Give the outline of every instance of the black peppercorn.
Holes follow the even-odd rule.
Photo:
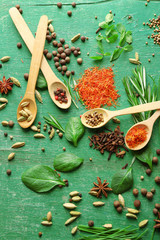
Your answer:
[[[75,51],[73,52],[74,56],[78,56],[78,51],[77,50],[73,50]]]
[[[8,133],[5,132],[4,135],[6,138],[8,135]]]
[[[71,73],[70,71],[66,71],[66,76],[69,77]]]
[[[56,51],[52,51],[53,56],[56,56],[57,54],[57,52]]]
[[[64,59],[66,58],[66,54],[64,53],[65,52],[61,53],[61,58]]]
[[[62,71],[60,70],[62,70],[60,66],[56,68],[58,69],[57,70],[60,72]]]
[[[52,43],[54,47],[57,47],[58,43],[55,39]]]
[[[59,62],[59,58],[58,57],[54,57],[54,62]]]
[[[151,192],[147,192],[146,196],[148,200],[152,200],[153,196],[153,193]]]
[[[141,194],[144,196],[146,196],[147,192],[147,189],[143,188],[141,190]]]
[[[55,67],[58,68],[59,66],[59,62],[55,62]]]
[[[61,59],[60,62],[61,65],[65,65],[66,63],[67,62],[63,59]]]
[[[62,47],[62,43],[59,43],[57,44],[58,48]]]
[[[73,75],[76,73],[72,70],[71,73]]]
[[[24,11],[20,8],[18,9],[20,13],[21,15],[23,12]]]
[[[0,68],[2,68],[2,64],[0,64]]]
[[[69,46],[70,45],[66,44],[64,46],[65,49],[69,48]]]
[[[118,213],[122,213],[122,207],[120,206],[116,208],[116,209]]]
[[[58,50],[59,55],[60,54],[64,52],[64,51],[63,47],[59,47]]]
[[[38,234],[40,238],[42,236],[42,232],[40,232]]]
[[[155,177],[155,182],[158,184],[160,184],[160,177],[158,176]]]
[[[71,49],[67,48],[68,49],[64,49],[66,50],[64,51],[67,56],[70,56],[71,52]]]
[[[67,56],[65,59],[66,63],[70,63],[70,57]]]
[[[63,65],[62,67],[62,71],[66,72],[67,70],[67,66]]]
[[[77,49],[73,46],[71,48],[72,53],[73,52]]]
[[[85,36],[81,36],[81,41],[84,42],[85,42],[86,39]]]
[[[46,39],[48,42],[49,44],[52,40],[52,36],[48,35],[46,35]]]

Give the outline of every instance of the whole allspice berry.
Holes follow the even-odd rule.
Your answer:
[[[43,53],[45,56],[48,52],[48,50],[46,49],[44,49]]]
[[[88,225],[89,227],[93,227],[94,225],[94,221],[90,220],[88,223]]]
[[[63,38],[61,38],[60,41],[63,45],[65,43],[65,39]]]
[[[158,163],[158,158],[157,157],[153,157],[152,162],[153,164],[157,165]]]
[[[63,137],[63,133],[59,132],[61,133],[58,134],[61,139]]]
[[[74,2],[72,2],[72,7],[75,8],[76,7],[76,3]]]
[[[153,196],[153,193],[151,192],[147,192],[146,196],[148,200],[152,200]]]
[[[141,204],[140,200],[136,200],[134,201],[134,205],[136,208],[140,208]]]
[[[156,215],[158,214],[158,209],[154,208],[153,210],[153,214]]]
[[[156,151],[157,155],[160,155],[160,149],[157,149]]]
[[[58,43],[55,39],[52,43],[54,47],[57,47]]]
[[[24,74],[24,79],[27,80],[28,80],[29,76],[29,74],[27,73]]]
[[[8,122],[8,126],[11,128],[14,126],[14,122],[11,120]]]
[[[144,196],[146,196],[147,192],[147,189],[143,188],[141,190],[141,194]]]
[[[158,203],[156,203],[155,206],[155,208],[159,210],[160,208],[160,204]]]
[[[66,76],[69,77],[71,73],[70,71],[66,71]]]
[[[18,49],[22,48],[22,45],[19,41],[17,44],[17,48],[20,48]]]
[[[85,36],[81,36],[81,41],[84,42],[85,42],[86,39]]]
[[[9,177],[11,174],[11,170],[9,168],[6,172]]]
[[[60,2],[58,2],[57,5],[58,8],[61,8],[62,7],[62,3]]]
[[[39,237],[42,237],[42,232],[40,232],[38,233]]]
[[[155,182],[158,184],[160,184],[160,177],[158,176],[155,177]]]
[[[83,61],[82,58],[78,58],[77,61],[78,64],[81,65]]]
[[[151,169],[146,169],[146,173],[149,177],[150,176],[152,172]]]
[[[137,196],[139,192],[138,189],[134,188],[136,189],[133,189],[133,195],[136,196]]]
[[[46,56],[47,59],[50,60],[52,59],[52,54],[51,53],[47,53]]]
[[[120,206],[116,208],[116,209],[118,213],[122,213],[122,207]]]
[[[20,5],[18,4],[15,6],[18,10],[20,7]]]
[[[115,202],[114,200],[114,207],[116,208],[120,207],[120,202],[116,200]]]
[[[72,11],[68,11],[67,13],[70,18],[72,15]]]

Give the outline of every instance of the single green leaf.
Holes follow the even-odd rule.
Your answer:
[[[103,29],[107,28],[108,27],[108,23],[105,22],[107,21],[102,21],[104,22],[99,23],[99,27]]]
[[[139,151],[135,151],[134,154],[137,159],[142,162],[148,165],[151,170],[152,168],[152,162],[153,154],[149,146],[146,146],[145,148]]]
[[[111,62],[119,58],[119,57],[123,51],[123,49],[117,48],[119,49],[115,49],[110,59],[110,63]]]
[[[71,153],[63,153],[58,155],[57,155],[54,160],[54,164],[53,162],[54,168],[58,171],[64,172],[68,172],[72,171],[77,168],[83,163],[84,159],[81,158]]]
[[[91,56],[90,58],[94,60],[102,60],[103,59],[103,55],[101,56]]]
[[[117,24],[117,29],[119,33],[126,32],[126,30],[124,25],[120,23]]]
[[[103,54],[104,53],[104,49],[101,41],[98,41],[97,43],[101,53]]]
[[[114,27],[115,29],[115,25],[111,25],[110,27],[109,24],[105,32],[106,37],[107,35],[108,37],[110,33],[114,30],[115,30]]]
[[[110,43],[114,43],[118,38],[118,34],[115,34],[111,36],[112,37],[106,38],[106,41]]]
[[[115,194],[119,194],[125,192],[131,188],[133,184],[133,179],[132,168],[128,168],[130,169],[122,169],[114,175],[112,179],[111,186],[112,189]]]
[[[46,89],[47,88],[47,84],[46,79],[45,79],[43,74],[41,73],[43,72],[40,72],[37,80],[36,87],[37,88],[42,89]]]
[[[126,41],[126,36],[125,31],[122,31],[120,38],[119,46],[123,47]]]
[[[103,56],[110,56],[112,54],[108,52],[107,52],[103,54],[105,55]]]
[[[104,37],[100,34],[96,36],[96,40],[99,41],[103,40]]]
[[[83,136],[84,132],[84,127],[79,117],[71,117],[68,122],[65,129],[65,136],[68,141],[73,143],[74,146],[77,146],[78,142],[79,139]]]
[[[37,165],[27,170],[22,174],[21,178],[23,183],[29,188],[33,191],[40,193],[42,192],[46,192],[50,190],[56,186],[57,185],[65,185],[63,181],[60,178],[58,174],[54,170],[47,166],[43,165]]]
[[[133,50],[133,47],[130,45],[125,45],[127,46],[123,47],[123,50],[129,52]]]
[[[129,44],[131,44],[133,40],[132,36],[132,32],[131,31],[127,31],[126,34],[126,42]]]
[[[110,13],[106,15],[105,19],[106,23],[109,23],[113,21],[113,15],[114,14]]]

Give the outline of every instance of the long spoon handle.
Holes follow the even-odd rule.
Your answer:
[[[160,115],[160,110],[157,110],[150,118],[146,120],[147,124],[151,126],[151,125],[155,124],[154,123]]]
[[[112,117],[118,116],[122,115],[133,114],[141,112],[149,111],[153,110],[160,109],[160,101],[155,101],[157,102],[153,102],[139,105],[127,108],[121,110],[113,111],[112,113]]]

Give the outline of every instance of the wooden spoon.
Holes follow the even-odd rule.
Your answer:
[[[23,122],[18,121],[19,125],[23,128],[27,128],[31,126],[34,121],[36,117],[37,112],[37,108],[35,98],[35,88],[38,75],[42,59],[44,46],[45,44],[46,34],[48,22],[48,20],[47,16],[43,15],[40,19],[37,30],[36,37],[34,41],[33,53],[31,61],[29,76],[26,92],[24,97],[20,103],[17,110],[17,120],[21,116],[19,112],[23,109],[21,105],[21,104],[25,102],[29,102],[29,105],[27,106],[28,110],[32,113],[32,117],[31,121],[26,121],[28,120],[22,121]]]
[[[111,111],[101,108],[97,108],[90,110],[86,112],[82,115],[81,120],[83,125],[89,128],[99,128],[103,126],[110,120],[114,117],[122,115],[133,114],[137,113],[142,112],[153,110],[159,109],[160,107],[160,101],[155,101],[157,102],[153,102],[139,105],[135,106],[120,110],[115,111]],[[95,111],[99,113],[103,114],[104,122],[103,122],[96,126],[91,126],[85,122],[87,121],[85,117],[86,116],[95,112]]]
[[[152,133],[152,131],[154,123],[160,115],[160,110],[157,110],[149,119],[145,120],[134,125],[129,129],[125,137],[125,143],[127,147],[128,148],[132,150],[139,150],[145,147],[148,143],[151,137]],[[129,131],[134,127],[136,126],[145,127],[147,132],[147,138],[143,143],[138,145],[139,146],[133,147],[135,148],[129,147],[129,146],[126,140],[126,137]]]
[[[71,104],[71,97],[69,92],[67,88],[63,82],[54,74],[45,57],[46,56],[43,56],[41,64],[41,69],[47,82],[48,86],[49,93],[51,98],[56,105],[60,108],[65,109],[69,108]],[[9,13],[17,29],[25,43],[31,53],[33,53],[34,37],[19,11],[14,7],[9,10]],[[58,89],[56,88],[61,88],[66,91],[66,95],[68,99],[68,102],[66,103],[59,103],[59,101],[55,100],[54,91]]]

